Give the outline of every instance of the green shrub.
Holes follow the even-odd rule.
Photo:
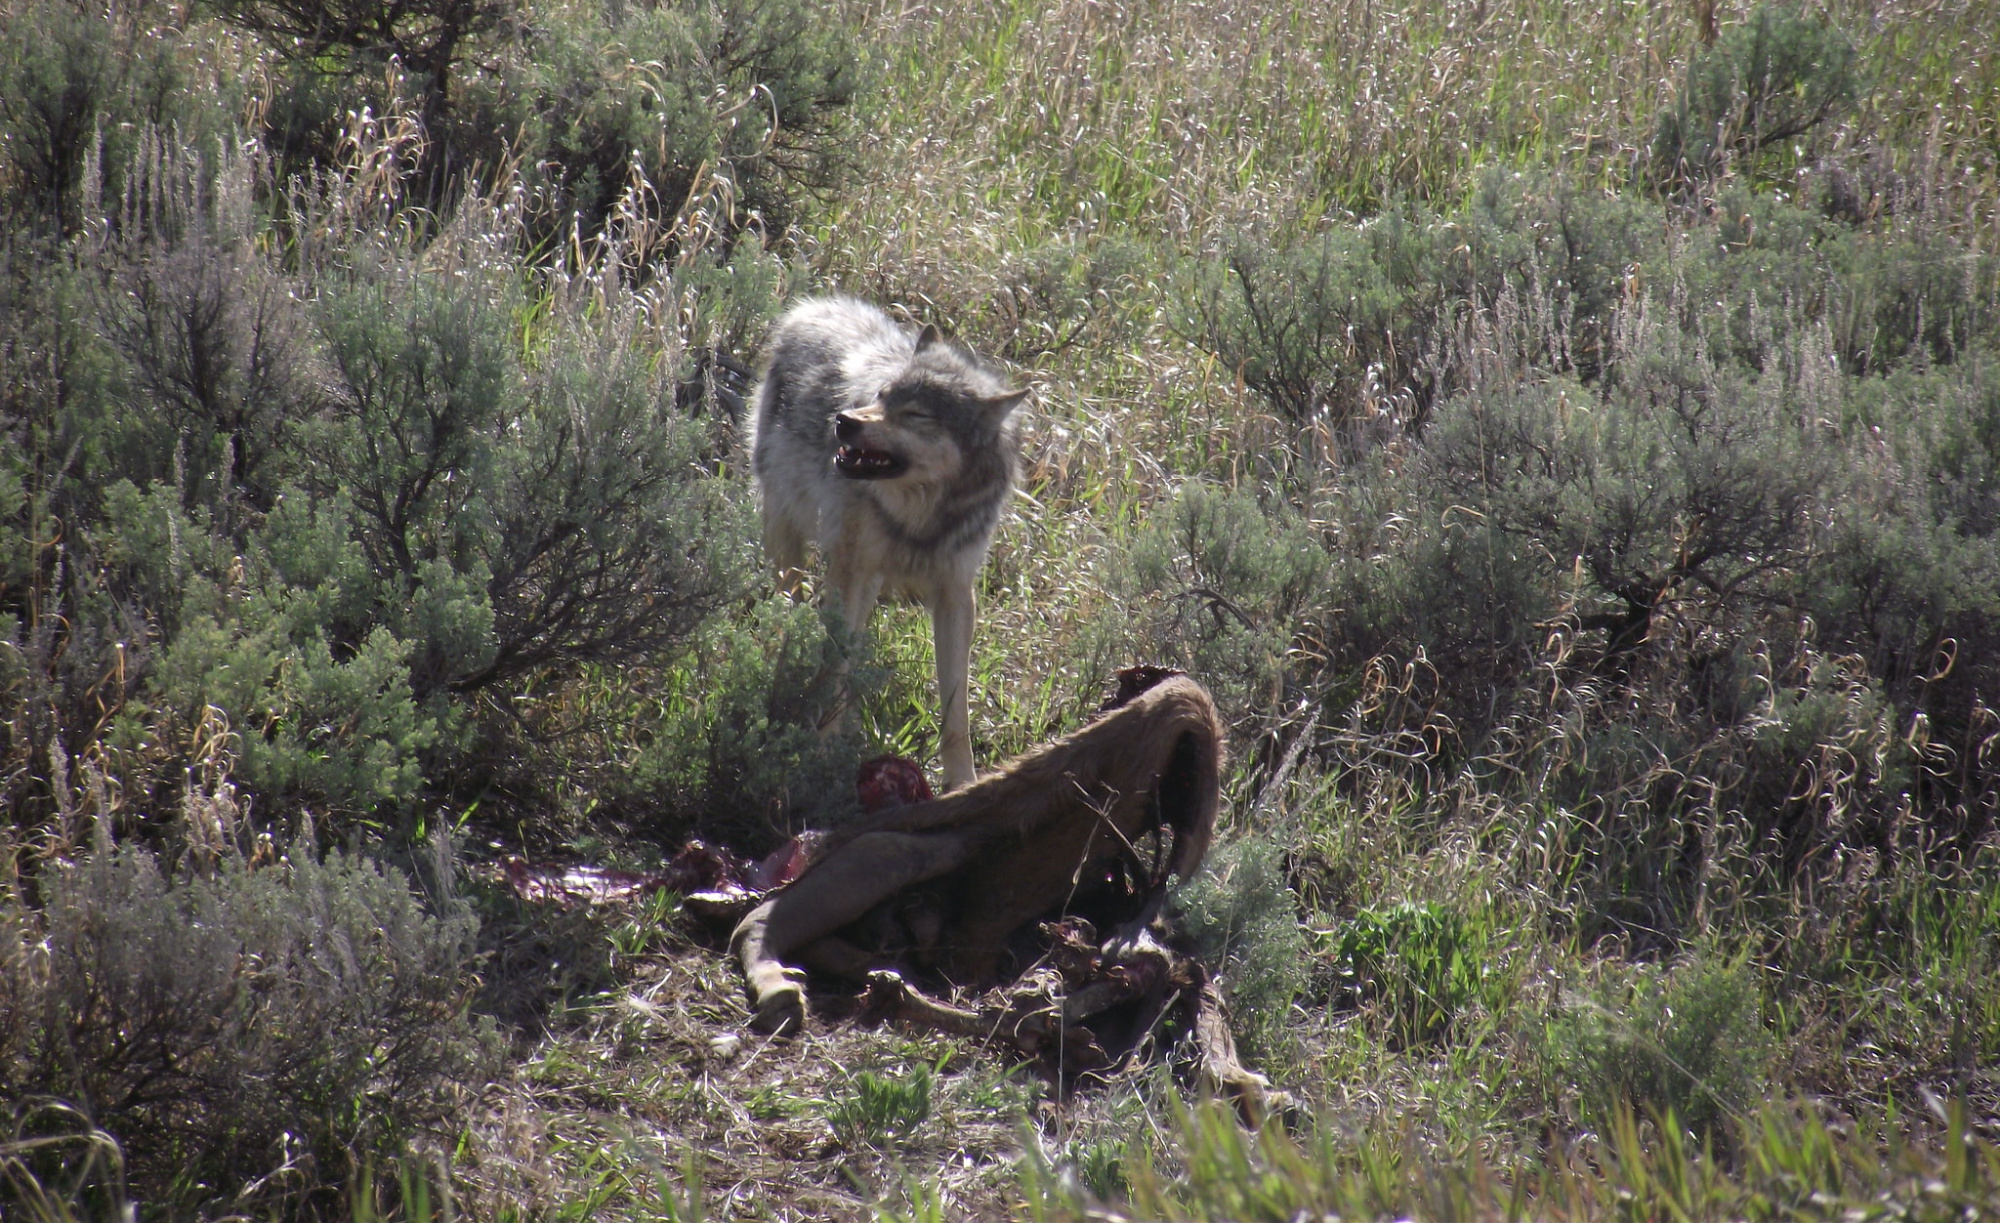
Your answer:
[[[228,83],[192,77],[180,60],[178,21],[154,3],[104,6],[73,0],[49,0],[19,6],[0,29],[0,130],[4,130],[4,155],[0,155],[0,211],[30,234],[68,236],[93,219],[96,194],[109,185],[115,192],[135,154],[143,155],[147,134],[176,125],[191,139],[201,140],[223,125],[215,117],[227,111]]]
[[[383,3],[378,0],[216,0],[215,12],[228,22],[262,37],[280,56],[310,71],[348,76],[377,75],[394,63],[409,74],[422,97],[421,113],[433,123],[443,119],[451,103],[463,63],[518,27],[525,13],[517,0],[419,0],[415,3]]]
[[[1370,438],[1425,428],[1436,405],[1481,386],[1572,373],[1586,383],[1655,355],[1674,330],[1679,363],[1710,362],[1722,376],[1816,376],[1827,345],[1852,372],[1881,372],[1916,360],[1959,361],[1992,329],[2000,296],[2000,263],[1977,242],[1921,210],[1860,225],[1838,222],[1786,195],[1725,185],[1699,215],[1630,192],[1592,190],[1553,170],[1494,171],[1483,176],[1465,207],[1445,212],[1410,207],[1302,237],[1284,233],[1236,238],[1228,250],[1196,260],[1181,277],[1175,327],[1286,417],[1304,426],[1300,445],[1324,448],[1327,428],[1343,461]]]
[[[264,132],[285,177],[323,172],[341,157],[354,114],[394,118],[412,111],[422,138],[405,151],[414,161],[398,189],[419,205],[446,212],[469,183],[491,185],[512,167],[523,179],[536,247],[544,254],[565,254],[573,225],[593,236],[628,203],[628,188],[644,183],[636,202],[675,246],[698,248],[749,231],[780,237],[853,173],[855,127],[848,112],[865,93],[867,72],[852,33],[800,0],[734,0],[718,5],[521,4],[513,0],[395,5],[369,0],[227,0],[222,17],[262,36],[283,61],[271,74],[279,87]]]
[[[847,112],[866,86],[859,50],[843,23],[828,21],[804,0],[729,0],[721,5],[570,9],[545,29],[546,47],[524,64],[516,87],[546,137],[547,157],[562,168],[564,190],[587,219],[605,217],[634,169],[643,169],[663,205],[672,210],[703,192],[705,171],[725,193],[720,213],[708,219],[727,234],[747,225],[776,237],[803,218],[805,207],[846,180],[854,153]]]
[[[1832,850],[1898,843],[1944,857],[1969,851],[1991,826],[1975,730],[1991,701],[1995,593],[1994,398],[1985,345],[1995,317],[1996,265],[1980,242],[1923,211],[1858,225],[1782,196],[1725,184],[1703,215],[1534,173],[1490,173],[1466,208],[1445,216],[1385,217],[1304,240],[1257,239],[1269,277],[1245,279],[1246,260],[1207,264],[1185,330],[1276,404],[1318,402],[1340,378],[1354,335],[1385,327],[1399,353],[1429,352],[1436,395],[1402,430],[1348,430],[1334,464],[1272,463],[1283,498],[1183,496],[1135,537],[1120,581],[1138,641],[1210,681],[1240,731],[1243,711],[1286,707],[1279,694],[1311,693],[1324,709],[1317,749],[1369,773],[1351,781],[1437,810],[1496,789],[1573,815],[1568,881],[1582,910],[1671,941],[1719,882],[1769,870],[1786,879]],[[1305,600],[1235,564],[1243,595],[1207,578],[1203,539],[1267,539],[1313,580]],[[1403,305],[1355,325],[1372,287],[1409,289]],[[1312,505],[1313,532],[1297,531],[1283,500]],[[1907,795],[1933,813],[1920,831],[1900,814]]]
[[[1713,45],[1698,50],[1689,62],[1679,96],[1662,114],[1652,147],[1656,162],[1669,182],[1703,182],[1720,174],[1732,161],[1749,164],[1762,149],[1799,137],[1853,105],[1860,91],[1857,49],[1836,27],[1792,4],[1760,4],[1743,24],[1729,27]]]
[[[1421,652],[1440,676],[1443,709],[1467,744],[1475,747],[1506,713],[1505,699],[1538,665],[1551,624],[1569,617],[1590,653],[1573,656],[1598,677],[1630,678],[1663,615],[1699,614],[1737,633],[1806,553],[1809,515],[1827,460],[1775,404],[1741,384],[1704,375],[1691,386],[1671,343],[1647,350],[1660,367],[1621,367],[1619,385],[1592,390],[1566,380],[1459,396],[1439,408],[1421,447],[1401,463],[1400,481],[1370,463],[1351,466],[1332,584],[1341,615],[1327,618],[1326,637],[1355,665],[1381,653],[1407,659]]]
[[[1438,387],[1434,342],[1441,303],[1428,217],[1389,211],[1357,227],[1337,227],[1295,244],[1275,244],[1260,237],[1240,236],[1226,251],[1199,261],[1187,274],[1178,327],[1194,342],[1216,356],[1226,374],[1238,378],[1295,423],[1321,422],[1336,427],[1383,417],[1399,422],[1420,421]]]
[[[119,354],[130,401],[115,405],[98,424],[103,459],[92,466],[138,484],[173,483],[187,512],[201,505],[226,518],[237,500],[265,513],[273,507],[279,485],[296,467],[294,430],[325,406],[312,321],[298,300],[297,285],[257,251],[260,210],[250,197],[258,170],[253,153],[243,149],[202,152],[159,136],[153,158],[135,169],[132,194],[148,202],[116,235],[107,231],[92,253],[91,297],[103,336]],[[152,411],[130,411],[130,402],[148,402]]]
[[[355,510],[353,529],[402,631],[417,644],[411,676],[419,699],[441,689],[464,691],[508,681],[558,660],[621,661],[681,639],[736,589],[746,551],[738,503],[704,475],[700,462],[705,439],[695,425],[674,414],[673,366],[661,360],[631,305],[616,314],[580,286],[572,300],[555,300],[532,336],[532,361],[520,359],[513,319],[532,305],[502,279],[442,278],[406,265],[327,293],[324,321],[345,394],[307,443],[331,478],[308,487],[327,503],[346,498]]]
[[[78,246],[76,270],[56,276],[42,317],[9,316],[23,340],[66,349],[68,377],[9,397],[5,427],[24,444],[1,462],[10,678],[1,690],[14,815],[31,824],[54,806],[52,744],[107,771],[117,797],[172,796],[179,762],[214,709],[230,732],[239,777],[274,813],[301,802],[340,819],[395,809],[457,766],[480,739],[471,694],[590,664],[625,662],[671,652],[747,581],[750,546],[742,492],[714,478],[717,437],[679,408],[687,362],[681,301],[698,290],[665,275],[635,286],[613,241],[593,265],[535,282],[521,276],[522,217],[469,203],[464,217],[428,237],[370,230],[368,184],[329,178],[295,199],[303,241],[284,264],[261,247],[256,162],[246,155],[211,156],[163,141],[132,183],[121,226]],[[742,336],[772,290],[748,254],[702,281],[744,280],[744,292],[703,292],[707,333]]]
[[[1852,621],[1823,615],[1810,637],[1794,617],[1777,612],[1846,568],[1857,551],[1830,549],[1821,525],[1854,514],[1895,533],[1916,500],[1846,485],[1851,441],[1803,418],[1810,406],[1833,407],[1824,396],[1827,360],[1788,359],[1755,378],[1721,363],[1675,325],[1626,323],[1620,356],[1594,388],[1563,380],[1465,393],[1441,406],[1392,487],[1372,464],[1354,464],[1345,474],[1333,587],[1343,614],[1330,620],[1328,639],[1347,660],[1423,655],[1438,674],[1441,703],[1467,750],[1508,771],[1523,767],[1559,801],[1601,807],[1612,794],[1645,799],[1660,817],[1701,789],[1657,790],[1661,763],[1727,782],[1725,799],[1763,828],[1784,810],[1797,773],[1825,745],[1886,742],[1881,708],[1865,698],[1828,705],[1803,694],[1845,687],[1854,676],[1831,661],[1864,644]],[[1884,810],[1899,788],[1892,757],[1861,769],[1858,802]],[[1571,747],[1551,773],[1514,753],[1559,726]],[[1608,718],[1626,722],[1631,751],[1588,728]],[[1964,595],[1982,598],[1984,565],[1972,562]],[[1537,672],[1559,681],[1557,687],[1526,687]],[[1510,713],[1507,693],[1528,699]]]
[[[1145,283],[1153,272],[1156,252],[1132,239],[1106,236],[1088,242],[1062,241],[1036,246],[1011,257],[1000,270],[1001,289],[994,299],[992,331],[999,333],[998,354],[1015,363],[1029,364],[1086,343],[1093,345],[1115,345],[1135,337],[1131,313],[1146,302]]]
[[[1586,1123],[1608,1128],[1621,1104],[1665,1114],[1703,1135],[1726,1136],[1730,1122],[1742,1119],[1758,1098],[1773,1044],[1760,1021],[1761,992],[1754,965],[1742,958],[1722,958],[1710,950],[1666,966],[1637,965],[1629,973],[1609,973],[1600,986],[1568,997],[1548,1029],[1550,1056],[1561,1081],[1574,1084]]]
[[[1942,364],[1990,356],[2000,315],[2000,255],[1956,237],[1920,216],[1884,228],[1880,235],[1846,234],[1834,251],[1835,273],[1842,292],[1834,296],[1829,326],[1842,361],[1856,374],[1878,374],[1909,366],[1921,370],[1926,362]]]
[[[1738,384],[1686,377],[1685,366],[1627,372],[1623,385],[1601,397],[1558,382],[1515,394],[1489,393],[1442,416],[1424,451],[1430,474],[1507,543],[1507,563],[1570,568],[1587,576],[1595,603],[1579,609],[1581,626],[1606,631],[1606,666],[1648,638],[1664,602],[1689,589],[1740,601],[1800,560],[1806,545],[1806,517],[1825,464],[1823,456],[1773,404]],[[1558,589],[1557,571],[1545,573],[1546,587]]]
[[[1446,295],[1458,325],[1469,329],[1476,350],[1464,352],[1465,337],[1446,351],[1451,377],[1437,389],[1439,396],[1491,372],[1571,372],[1586,381],[1597,379],[1613,356],[1613,324],[1638,276],[1666,261],[1670,240],[1655,205],[1632,192],[1610,193],[1582,184],[1559,172],[1495,168],[1483,175],[1467,206],[1444,223],[1450,247],[1439,258]],[[1503,367],[1495,371],[1480,368],[1495,360]]]
[[[827,827],[855,813],[856,766],[869,755],[909,749],[885,738],[904,707],[929,704],[930,678],[898,676],[876,661],[869,643],[847,661],[847,685],[854,703],[839,733],[823,734],[818,725],[839,697],[832,627],[820,610],[776,596],[750,606],[742,616],[710,626],[664,675],[650,712],[635,718],[641,749],[628,777],[611,784],[621,803],[640,812],[663,842],[694,834],[748,849],[760,848],[803,827]]]
[[[1291,652],[1305,611],[1316,603],[1325,577],[1325,552],[1307,526],[1288,508],[1276,502],[1268,510],[1250,493],[1190,480],[1152,514],[1124,553],[1116,557],[1110,583],[1138,613],[1136,659],[1188,670],[1214,692],[1228,721],[1276,717],[1292,707],[1286,698]]]
[[[1331,660],[1325,697],[1329,721],[1349,721],[1354,711],[1368,711],[1361,734],[1419,734],[1437,764],[1448,766],[1486,734],[1501,711],[1497,702],[1519,683],[1541,641],[1533,626],[1548,620],[1566,585],[1536,563],[1542,559],[1499,530],[1474,506],[1463,506],[1450,487],[1407,479],[1401,456],[1375,454],[1347,467],[1328,514],[1341,525],[1331,536],[1327,607],[1314,618],[1319,642]],[[1398,698],[1385,704],[1371,694],[1381,676],[1393,676]],[[1460,401],[1442,409],[1450,415],[1466,406]]]
[[[171,1211],[271,1208],[328,1199],[373,1160],[380,1164],[414,1140],[444,1138],[486,1083],[494,1041],[468,1014],[475,922],[455,900],[427,913],[399,871],[335,851],[322,859],[300,843],[278,861],[256,865],[228,854],[211,875],[176,873],[147,850],[103,847],[73,864],[51,865],[38,881],[45,903],[37,910],[12,893],[0,907],[10,970],[0,977],[0,1089],[10,1100],[61,1099],[119,1142],[133,1196]]]
[[[1193,941],[1204,963],[1216,967],[1248,1058],[1254,1062],[1276,1053],[1291,1021],[1294,1002],[1305,989],[1309,971],[1306,938],[1299,922],[1295,896],[1287,882],[1281,848],[1267,836],[1245,835],[1211,853],[1203,871],[1174,895],[1179,923]]]
[[[756,358],[766,325],[799,288],[808,273],[797,263],[789,263],[751,243],[738,243],[725,260],[687,259],[677,265],[673,281],[681,312],[686,346],[678,374],[677,403],[686,414],[729,422],[740,430],[748,427],[747,406]],[[715,449],[728,446],[726,437]]]
[[[1992,791],[1992,783],[1965,754],[2000,684],[2000,399],[1990,355],[1980,351],[1949,370],[1906,370],[1862,385],[1850,402],[1851,434],[1872,458],[1836,487],[1824,551],[1803,586],[1804,603],[1825,642],[1858,657],[1891,706],[1909,746],[1925,760],[1912,779],[1920,796],[1942,809]],[[1990,825],[1976,816],[1952,829],[1960,846],[1970,847]],[[1963,809],[1970,816],[1987,804],[1982,800]]]

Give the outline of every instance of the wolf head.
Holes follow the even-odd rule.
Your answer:
[[[967,455],[990,451],[1002,443],[1008,420],[1029,392],[1015,387],[976,354],[943,338],[935,326],[927,325],[919,336],[907,365],[867,405],[834,415],[837,448],[833,463],[842,476],[863,480],[891,480],[912,475],[919,480],[945,478],[957,473]]]

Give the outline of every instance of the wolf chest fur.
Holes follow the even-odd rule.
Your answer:
[[[968,682],[975,579],[1015,482],[1018,450],[1015,410],[1027,395],[988,362],[927,326],[920,332],[901,327],[878,308],[849,298],[809,300],[786,313],[774,327],[765,374],[757,390],[753,466],[762,497],[765,551],[788,589],[802,581],[808,547],[816,543],[825,561],[827,589],[838,599],[847,632],[858,633],[883,594],[904,594],[922,601],[932,615],[942,710],[941,762],[947,789],[972,781]]]

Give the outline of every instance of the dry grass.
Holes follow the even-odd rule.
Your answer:
[[[797,1039],[772,1039],[752,1032],[736,966],[711,942],[691,943],[681,931],[700,923],[670,917],[663,927],[636,912],[608,931],[600,924],[593,934],[634,948],[616,964],[611,989],[581,993],[543,1016],[545,1035],[527,1042],[513,1081],[498,1086],[452,1162],[462,1211],[479,1218],[659,1217],[662,1199],[697,1189],[706,1217],[857,1218],[933,1200],[953,1217],[988,1212],[1014,1194],[1025,1118],[1039,1115],[1057,1132],[1075,1127],[1092,1103],[1055,1107],[1038,1077],[965,1041],[818,1023]],[[897,1114],[869,1094],[868,1077],[893,1085],[931,1082],[927,1095]],[[575,920],[531,910],[516,914],[527,925]],[[536,984],[524,977],[505,988],[532,991]]]

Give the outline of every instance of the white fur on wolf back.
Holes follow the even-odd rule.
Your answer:
[[[873,306],[846,297],[807,301],[783,315],[774,327],[766,369],[756,395],[753,466],[762,495],[765,549],[788,585],[803,571],[808,543],[818,543],[849,631],[859,632],[882,594],[906,594],[922,601],[932,613],[943,712],[940,754],[947,789],[973,780],[967,691],[973,608],[973,584],[1014,483],[1018,444],[1012,412],[1025,395],[974,354],[948,341],[924,342]],[[894,477],[852,479],[836,470],[834,417],[843,411],[859,418],[869,448],[893,454],[908,465]],[[897,405],[905,394],[926,409],[918,420]]]

